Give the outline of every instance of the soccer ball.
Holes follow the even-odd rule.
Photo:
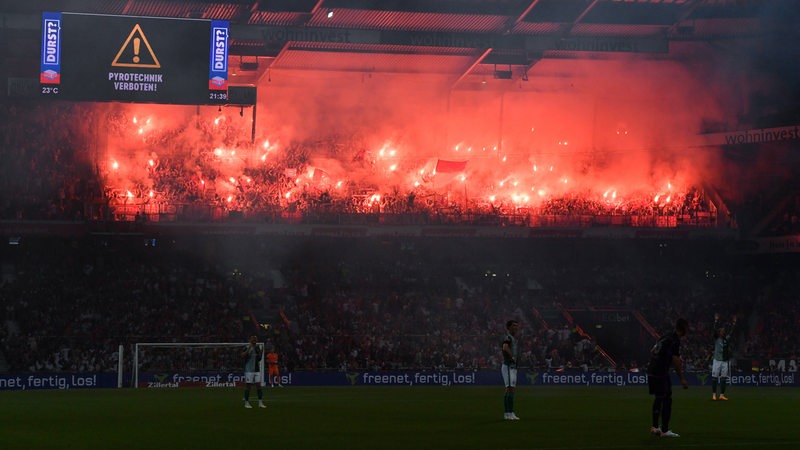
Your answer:
[[[265,330],[267,330],[271,329],[271,325],[267,323],[263,323],[259,325],[259,326]]]

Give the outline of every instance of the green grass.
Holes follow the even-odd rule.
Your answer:
[[[104,449],[370,449],[606,449],[687,448],[793,449],[800,446],[800,428],[797,424],[800,390],[789,388],[731,388],[729,402],[711,402],[708,387],[675,392],[672,428],[683,436],[677,440],[649,436],[651,398],[644,387],[520,387],[516,397],[516,410],[522,421],[502,421],[503,387],[492,387],[303,387],[265,388],[268,409],[243,409],[241,401],[242,389],[206,389],[134,390],[0,391],[0,449]]]

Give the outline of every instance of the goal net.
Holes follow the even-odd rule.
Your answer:
[[[220,343],[136,343],[134,348],[132,385],[136,388],[166,388],[195,386],[210,387],[232,387],[244,384],[244,370],[241,352],[250,344],[246,342],[236,343],[222,342]],[[264,382],[264,343],[260,342],[257,344],[261,356],[259,366],[262,386]]]

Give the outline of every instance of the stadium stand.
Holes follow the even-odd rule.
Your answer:
[[[274,325],[274,340],[289,370],[484,368],[497,366],[497,343],[506,317],[518,317],[523,324],[524,366],[559,369],[637,370],[653,337],[646,329],[663,331],[673,316],[691,317],[693,330],[683,353],[691,370],[706,370],[711,322],[714,312],[745,318],[736,341],[736,360],[756,362],[756,367],[769,369],[769,359],[795,359],[799,342],[791,327],[800,317],[790,300],[799,293],[793,265],[759,264],[750,257],[722,259],[720,243],[674,242],[666,248],[647,242],[625,242],[626,255],[619,254],[620,243],[559,241],[521,242],[514,240],[384,240],[333,238],[263,239],[239,238],[191,238],[169,242],[106,236],[81,240],[52,238],[22,241],[3,252],[4,281],[1,288],[3,348],[10,372],[114,371],[116,346],[143,342],[234,342],[253,329],[251,316]],[[624,323],[610,334],[601,331]],[[648,325],[639,326],[638,312]]]

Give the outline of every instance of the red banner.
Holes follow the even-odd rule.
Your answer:
[[[441,160],[441,159],[437,161],[435,170],[437,173],[454,172],[463,172],[466,167],[467,161],[455,161]]]

